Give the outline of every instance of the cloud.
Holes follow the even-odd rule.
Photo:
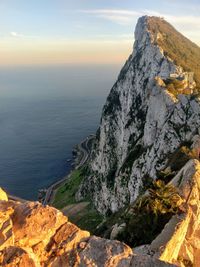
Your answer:
[[[137,16],[142,13],[140,12],[128,10],[111,9],[89,9],[87,10],[80,10],[80,12],[92,14],[109,15],[123,15],[128,16],[126,15],[131,16],[135,15]]]
[[[137,17],[141,16],[142,13],[141,12],[126,10],[108,9],[95,9],[91,10],[79,10],[79,12],[89,14],[97,17],[100,18],[114,22],[121,25],[129,25],[133,23],[133,21],[137,19]]]
[[[17,32],[15,31],[11,31],[13,32],[10,32],[9,36],[13,38],[20,39],[35,39],[39,37],[37,36],[29,35],[25,35]]]
[[[132,25],[138,18],[138,17],[146,15],[157,16],[161,16],[163,15],[158,12],[153,10],[143,10],[137,11],[133,10],[115,9],[93,9],[89,10],[79,10],[79,12],[95,16],[96,17],[108,20],[116,23],[122,25]]]
[[[200,16],[182,15],[184,16],[175,15],[177,16],[158,12],[154,10],[139,10],[139,11],[119,9],[92,9],[90,10],[79,10],[79,13],[80,12],[98,17],[104,19],[109,20],[118,24],[125,25],[132,25],[133,21],[135,21],[138,17],[146,15],[163,17],[170,22],[177,24],[180,24],[184,26],[191,27],[195,27],[199,28],[200,26]]]
[[[14,32],[10,32],[10,36],[16,38],[21,38],[25,36],[23,34],[19,34],[19,33],[12,31]]]
[[[187,36],[199,44],[200,42],[199,32],[200,28],[200,16],[190,15],[174,15],[163,13],[158,12],[154,10],[138,10],[112,9],[91,9],[89,10],[79,10],[78,12],[84,13],[98,18],[113,22],[114,23],[125,26],[134,25],[138,18],[145,15],[154,16],[164,17],[167,21],[173,25],[180,31]]]

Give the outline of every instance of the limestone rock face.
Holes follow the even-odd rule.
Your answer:
[[[0,202],[0,246],[2,249],[8,246],[10,246],[14,245],[13,227],[12,221],[10,217],[13,213],[14,211],[12,205],[10,206],[7,201],[3,200],[1,201]],[[7,196],[3,198],[7,198]]]
[[[131,248],[130,248],[124,244],[117,241],[115,241],[103,239],[96,237],[91,237],[86,245],[80,253],[79,255],[81,263],[82,261],[84,265],[85,266],[89,266],[91,263],[91,266],[117,266],[121,267],[125,266],[129,266],[131,257],[132,256],[132,252]]]
[[[1,266],[11,267],[15,267],[19,266],[20,267],[35,267],[38,265],[35,265],[34,260],[30,258],[29,254],[26,251],[21,248],[13,246],[10,246],[2,251],[1,253],[0,260]]]
[[[153,258],[149,256],[143,256],[139,255],[141,256],[134,256],[131,261],[130,266],[131,267],[142,267],[146,266],[151,267],[170,267],[175,266],[177,265],[173,265],[166,262],[161,261],[157,259]]]
[[[142,266],[137,257],[133,254],[132,249],[123,243],[113,240],[108,240],[92,236],[87,231],[83,231],[73,224],[69,222],[67,218],[59,211],[54,208],[48,206],[44,206],[37,202],[20,202],[0,200],[0,266],[5,267],[82,267],[87,266],[104,267],[117,267]],[[142,262],[146,262],[149,264],[153,264],[155,260],[143,257]],[[160,265],[157,266],[170,266],[164,262],[156,260]]]
[[[22,247],[26,247],[27,246],[31,247],[39,243],[41,240],[45,247],[48,242],[49,244],[49,240],[55,233],[63,224],[67,223],[67,219],[62,213],[55,209],[48,207],[44,207],[38,202],[27,202],[22,205],[18,205],[15,209],[11,219],[16,223],[13,225],[13,229],[15,237],[15,243]]]
[[[192,49],[193,45],[189,40],[185,40],[183,36],[175,31],[175,29],[162,19],[158,18],[143,17],[139,19],[135,32],[135,42],[133,51],[120,73],[118,78],[111,91],[104,106],[100,125],[90,161],[90,174],[83,182],[77,194],[77,199],[81,199],[90,194],[97,208],[101,213],[114,212],[128,204],[133,202],[138,196],[148,177],[156,179],[157,173],[165,168],[171,155],[183,144],[190,142],[195,135],[199,135],[200,123],[200,100],[197,96],[185,94],[179,94],[175,95],[166,89],[163,82],[170,77],[182,77],[186,71],[180,66],[176,65],[172,58],[169,58],[168,54],[159,43],[157,39],[167,36],[164,29],[168,26],[174,35],[174,47],[176,47],[176,42],[177,38],[183,38],[188,47]],[[157,36],[151,29],[153,21],[160,25],[160,31]],[[200,48],[197,48],[200,54]]]

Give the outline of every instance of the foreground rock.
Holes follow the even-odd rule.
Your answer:
[[[0,189],[1,194],[0,199],[0,266],[15,267],[37,267],[41,266],[60,267],[91,266],[104,267],[149,266],[169,266],[167,263],[147,257],[142,257],[134,255],[131,248],[124,244],[118,241],[104,239],[93,236],[91,238],[89,232],[80,230],[77,226],[69,222],[67,218],[59,211],[54,208],[47,206],[43,206],[37,202],[18,202],[7,200],[7,194]]]
[[[141,256],[145,256],[150,255],[154,258],[158,258],[161,260],[183,267],[196,267],[200,266],[200,165],[199,161],[195,160],[190,160],[180,171],[174,178],[171,183],[179,189],[179,193],[184,201],[183,203],[182,212],[173,216],[170,221],[166,224],[163,230],[150,245],[145,245],[135,248],[134,251]]]
[[[195,160],[191,160],[186,164],[178,174],[172,181],[175,186],[179,188],[179,191],[182,197],[185,201],[185,212],[181,214],[174,216],[165,227],[162,232],[151,244],[150,249],[161,259],[169,262],[180,263],[184,266],[200,266],[200,165],[199,161]]]

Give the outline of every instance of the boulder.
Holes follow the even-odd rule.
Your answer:
[[[0,266],[5,267],[36,267],[39,266],[35,264],[34,261],[24,249],[18,247],[12,246],[8,247],[10,248],[5,248],[0,254]]]
[[[8,196],[7,195],[1,187],[0,189],[0,201],[5,200],[3,201],[8,201]]]

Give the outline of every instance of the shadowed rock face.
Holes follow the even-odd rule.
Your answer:
[[[77,267],[92,266],[100,267],[151,266],[155,263],[159,266],[173,266],[161,261],[142,256],[140,259],[133,254],[132,249],[123,243],[117,241],[104,239],[93,236],[90,237],[90,232],[83,231],[73,224],[69,222],[67,218],[59,211],[54,208],[47,206],[43,206],[37,202],[16,202],[7,200],[7,194],[1,190],[0,201],[0,266],[15,267],[37,267],[41,266],[46,267]]]
[[[76,199],[80,200],[86,196],[91,195],[97,209],[104,214],[116,211],[135,200],[143,189],[147,178],[156,179],[159,172],[167,167],[167,164],[173,154],[183,143],[190,142],[194,136],[200,134],[200,99],[190,94],[171,93],[166,87],[163,87],[163,81],[167,81],[170,77],[175,76],[180,77],[188,71],[194,72],[197,70],[195,77],[199,79],[199,60],[193,60],[189,53],[196,55],[195,58],[200,55],[200,48],[191,42],[179,33],[171,26],[167,22],[160,18],[146,16],[139,19],[135,31],[135,42],[133,52],[125,64],[116,82],[111,90],[103,109],[101,121],[92,155],[90,166],[90,175],[83,181]],[[185,52],[189,61],[182,60]],[[183,62],[188,64],[188,66],[183,66]]]

